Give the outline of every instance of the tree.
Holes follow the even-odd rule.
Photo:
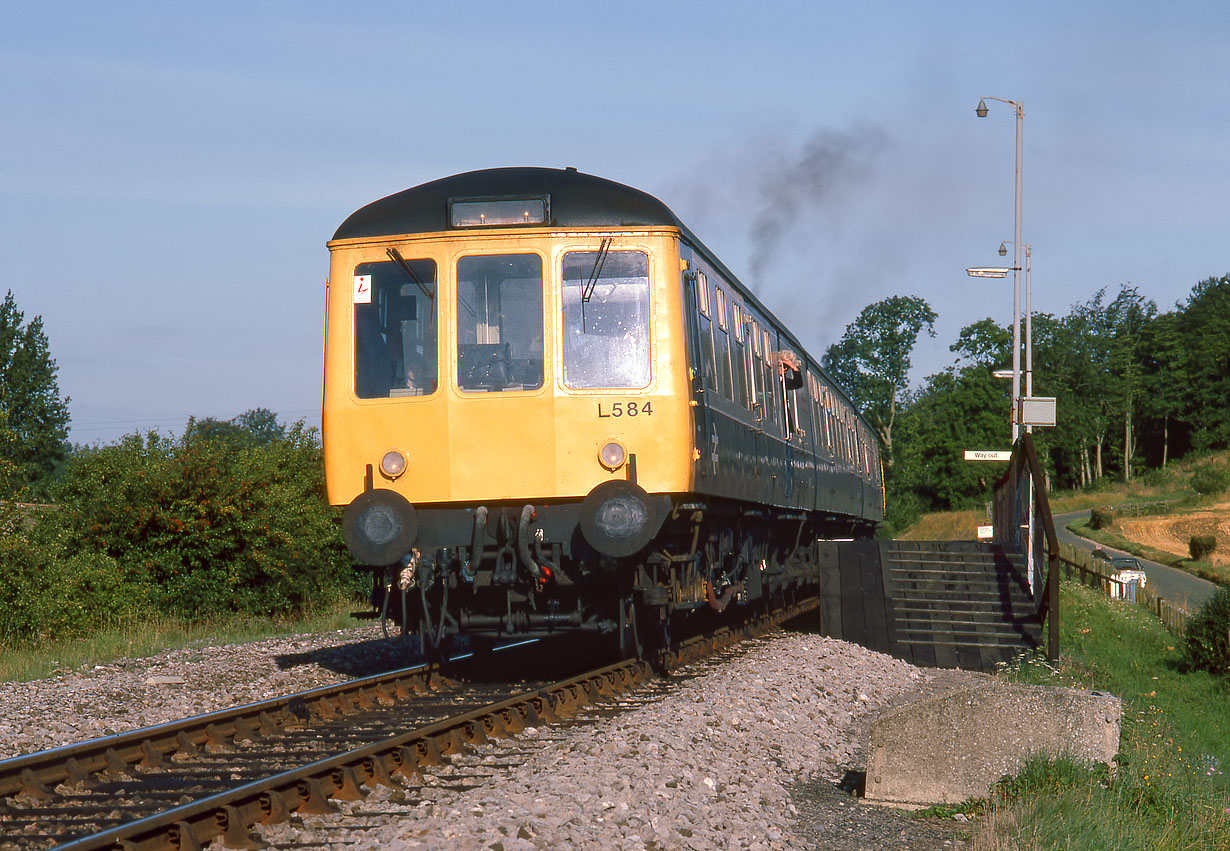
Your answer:
[[[227,421],[219,420],[212,417],[190,418],[185,431],[185,438],[222,442],[234,449],[262,447],[287,438],[286,427],[277,421],[277,414],[265,408],[257,408],[245,412]]]
[[[209,417],[200,418],[190,417],[183,434],[186,441],[201,441],[224,444],[233,450],[251,447],[254,442],[251,434],[233,422]]]
[[[56,376],[58,367],[51,357],[41,317],[26,322],[10,290],[0,308],[0,418],[5,432],[0,437],[6,444],[6,455],[12,467],[8,493],[26,492],[27,498],[39,499],[46,498],[52,474],[66,456],[69,416],[68,399],[60,397]]]
[[[17,442],[16,433],[7,427],[7,413],[0,409],[0,495],[6,495],[12,493],[12,482],[17,471],[16,466],[10,459],[15,455]],[[0,523],[4,519],[0,517]]]
[[[1217,278],[1209,278],[1196,285],[1182,310],[1180,327],[1185,339],[1186,357],[1187,408],[1193,428],[1192,443],[1199,448],[1220,448],[1230,445],[1230,368],[1230,274]]]
[[[948,348],[959,355],[956,364],[958,368],[973,365],[980,365],[993,370],[1011,367],[1012,337],[1009,329],[999,325],[990,318],[985,318],[963,328],[959,333],[957,342]]]
[[[1135,287],[1122,285],[1119,294],[1107,308],[1108,318],[1113,334],[1108,352],[1109,396],[1116,406],[1124,424],[1124,433],[1122,451],[1124,481],[1130,480],[1135,446],[1134,416],[1142,392],[1143,378],[1143,330],[1156,316],[1156,304],[1140,295]]]
[[[869,419],[880,441],[886,468],[893,466],[892,431],[901,398],[908,388],[908,376],[911,365],[910,355],[922,329],[934,337],[933,325],[937,315],[924,300],[915,296],[894,296],[867,306],[847,328],[841,340],[828,348],[823,358],[823,365],[832,377],[840,384],[863,414]]]
[[[1145,329],[1142,341],[1144,379],[1146,387],[1142,402],[1142,413],[1154,422],[1161,421],[1161,451],[1160,466],[1166,468],[1171,448],[1171,423],[1182,415],[1184,408],[1184,385],[1183,374],[1186,344],[1180,328],[1181,316],[1176,313],[1167,313],[1156,317]]]
[[[1111,414],[1114,408],[1107,394],[1109,376],[1107,367],[1113,326],[1108,320],[1108,310],[1104,303],[1106,289],[1101,289],[1087,302],[1073,306],[1072,311],[1055,325],[1053,338],[1047,347],[1041,374],[1046,380],[1049,394],[1057,397],[1057,418],[1061,425],[1059,452],[1070,464],[1057,472],[1074,483],[1085,487],[1103,476],[1103,450],[1107,441]]]
[[[287,433],[285,426],[278,422],[277,414],[266,408],[257,408],[245,412],[237,416],[230,421],[233,425],[240,427],[250,434],[256,446],[264,446],[277,441],[285,439]]]
[[[988,498],[994,479],[1003,473],[1006,464],[971,463],[963,459],[965,450],[990,448],[1008,444],[1008,428],[1004,414],[1008,393],[1002,382],[993,378],[989,369],[982,365],[972,365],[959,370],[952,368],[928,377],[923,388],[910,397],[901,414],[898,452],[901,462],[890,483],[890,509],[899,528],[912,519],[900,516],[899,503],[908,511],[911,500],[903,497],[910,492],[920,497],[922,511],[950,510],[968,507]]]

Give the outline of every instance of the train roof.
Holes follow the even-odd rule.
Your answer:
[[[648,193],[611,180],[580,172],[574,168],[509,167],[473,171],[438,179],[379,199],[351,214],[336,230],[333,240],[375,238],[421,233],[435,233],[450,230],[449,213],[450,201],[547,198],[549,219],[540,226],[557,228],[676,227],[687,241],[768,314],[767,309],[664,203]]]
[[[666,205],[652,195],[616,182],[579,172],[575,168],[559,169],[520,167],[473,171],[432,181],[383,198],[356,211],[343,222],[334,235],[334,239],[370,238],[405,234],[441,232],[449,229],[449,202],[453,200],[546,197],[549,202],[549,220],[542,225],[546,227],[614,227],[665,226],[683,228],[682,223]]]
[[[375,238],[420,233],[436,233],[450,230],[449,213],[450,202],[472,200],[548,198],[549,219],[540,226],[560,228],[647,227],[661,226],[678,228],[684,239],[726,277],[773,322],[778,331],[806,357],[811,366],[827,376],[817,360],[808,356],[798,339],[724,263],[698,239],[663,202],[648,193],[614,181],[579,172],[576,168],[507,167],[473,171],[442,178],[398,192],[366,205],[350,215],[335,232],[333,240]]]

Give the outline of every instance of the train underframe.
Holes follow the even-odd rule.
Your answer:
[[[597,550],[585,532],[585,506],[579,501],[538,506],[516,503],[418,509],[418,543],[398,564],[374,568],[373,603],[384,617],[400,624],[403,634],[415,634],[425,657],[445,656],[457,637],[466,637],[478,649],[555,636],[589,636],[625,657],[648,656],[670,647],[676,637],[780,608],[811,592],[818,583],[817,540],[871,536],[874,526],[857,518],[754,506],[726,500],[657,496],[661,521],[648,543],[625,555],[617,545]]]

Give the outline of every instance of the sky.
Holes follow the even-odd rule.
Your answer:
[[[226,419],[261,406],[289,421],[319,423],[326,243],[346,215],[375,199],[449,174],[500,166],[572,167],[648,191],[665,202],[819,357],[866,305],[893,295],[919,295],[938,313],[935,339],[923,338],[914,353],[914,381],[947,367],[959,329],[984,317],[1012,321],[1012,282],[967,277],[967,266],[1008,265],[995,250],[1013,235],[1016,124],[1012,107],[990,99],[987,118],[974,117],[979,97],[1022,103],[1022,242],[1031,245],[1034,311],[1063,315],[1105,287],[1111,297],[1125,284],[1170,310],[1201,280],[1230,273],[1230,82],[1222,58],[1230,38],[1230,6],[1219,2],[810,2],[415,2],[0,2],[0,290],[10,290],[28,319],[41,315],[70,408],[73,443],[108,443],[131,431],[179,432],[190,415]]]

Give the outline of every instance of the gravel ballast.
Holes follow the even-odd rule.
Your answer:
[[[979,675],[925,670],[848,643],[811,634],[782,632],[744,644],[733,658],[686,667],[672,686],[619,714],[602,713],[587,723],[528,730],[516,738],[485,745],[427,778],[423,787],[379,791],[336,816],[300,818],[261,830],[266,841],[384,849],[517,849],[574,848],[743,849],[862,848],[939,849],[966,847],[957,830],[863,804],[838,788],[849,773],[863,769],[869,724],[879,711],[916,695],[940,690]],[[24,684],[5,684],[0,701],[0,755],[8,756],[340,681],[396,666],[396,651],[376,639],[380,630],[367,627],[335,633],[274,639],[242,645],[191,648]],[[488,781],[455,780],[488,775]]]
[[[140,659],[127,659],[29,682],[0,684],[0,759],[65,744],[131,730],[326,685],[335,684],[404,665],[394,643],[383,640],[378,626],[367,626],[322,633],[286,636],[241,644],[198,644]]]

